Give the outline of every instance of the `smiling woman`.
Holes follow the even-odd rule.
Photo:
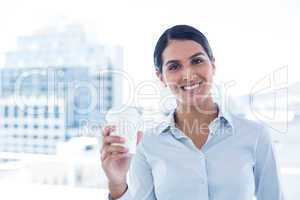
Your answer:
[[[177,25],[165,31],[158,41],[154,53],[154,60],[157,76],[163,84],[171,90],[177,101],[177,106],[171,113],[168,118],[157,126],[146,131],[143,138],[139,137],[136,153],[132,158],[128,154],[128,149],[119,146],[111,145],[111,143],[124,143],[124,138],[109,135],[114,128],[107,126],[103,132],[104,137],[101,152],[102,166],[109,181],[110,199],[133,200],[192,200],[196,199],[211,200],[252,200],[255,195],[258,200],[282,200],[283,198],[276,156],[269,133],[266,128],[259,124],[232,114],[212,96],[211,90],[216,69],[215,60],[208,42],[204,35],[195,28],[185,25]],[[129,169],[129,180],[125,179]]]
[[[204,48],[198,43],[192,40],[171,40],[168,45],[162,54],[163,61],[164,60],[162,72],[158,72],[157,74],[161,81],[167,86],[171,89],[171,90],[178,98],[183,104],[193,104],[196,106],[202,104],[206,99],[209,95],[215,69],[214,60],[211,61],[209,57],[205,52]]]

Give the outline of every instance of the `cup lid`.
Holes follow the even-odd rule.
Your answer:
[[[132,119],[137,120],[141,119],[142,115],[142,109],[137,107],[131,106],[126,106],[122,105],[124,106],[116,106],[109,109],[105,116],[106,121],[110,121],[116,119],[116,118],[121,119],[130,120]]]

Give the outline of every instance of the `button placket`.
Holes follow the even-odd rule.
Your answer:
[[[202,184],[208,183],[207,182],[207,175],[206,166],[206,162],[205,155],[201,152],[200,151],[201,158],[200,156],[201,160],[201,166],[200,171],[201,169],[201,174],[202,174],[200,179]]]
[[[203,199],[209,199],[209,192],[207,176],[206,159],[205,155],[201,152],[202,158],[201,156],[201,160],[200,163],[201,161],[200,168],[201,172],[200,183],[200,187],[202,187],[204,192],[205,192],[203,197],[206,197]]]

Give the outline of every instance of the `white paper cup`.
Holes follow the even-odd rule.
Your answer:
[[[122,106],[118,107],[115,107],[111,109],[107,112],[105,117],[106,125],[113,125],[116,127],[114,131],[109,134],[111,135],[115,135],[120,136],[125,138],[125,143],[121,144],[120,143],[112,144],[113,145],[118,145],[123,146],[129,149],[129,153],[131,154],[135,154],[136,150],[137,140],[137,133],[138,131],[142,131],[143,123],[141,111],[138,108],[130,106]]]

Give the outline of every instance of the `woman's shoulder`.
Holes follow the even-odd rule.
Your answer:
[[[264,125],[258,121],[253,120],[246,117],[245,115],[235,114],[230,113],[230,115],[233,125],[236,126],[248,129],[253,129],[253,128],[255,129],[264,127]]]
[[[167,132],[168,128],[168,125],[165,120],[164,122],[163,120],[159,122],[158,122],[147,127],[143,132],[143,136],[139,145],[142,146],[143,150],[150,150],[156,148],[156,149],[160,147],[164,142],[168,138],[163,136],[164,133]]]
[[[144,130],[143,137],[142,141],[145,143],[145,142],[148,143],[153,141],[159,139],[160,134],[162,131],[162,130],[165,126],[165,124],[161,123],[157,123],[155,124],[150,127],[148,127]]]
[[[245,117],[245,116],[234,114],[230,114],[231,118],[232,125],[234,128],[235,134],[240,135],[248,135],[250,134],[253,138],[253,136],[258,139],[259,138],[261,137],[268,138],[270,137],[270,132],[268,126],[265,122],[257,120],[253,120]]]

